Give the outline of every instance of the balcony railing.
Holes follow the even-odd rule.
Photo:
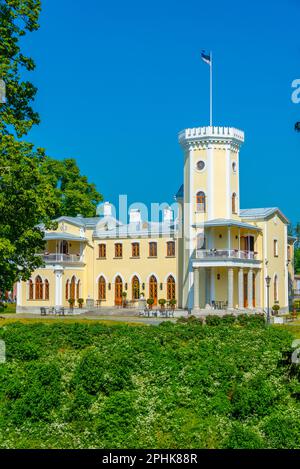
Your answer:
[[[83,257],[78,254],[69,254],[54,253],[50,254],[42,254],[43,260],[47,263],[59,262],[74,263],[83,262]]]
[[[196,252],[196,258],[199,259],[206,259],[217,258],[228,259],[232,258],[237,259],[241,259],[256,260],[257,258],[257,253],[252,251],[240,250],[226,250],[214,249],[206,250],[198,249]]]
[[[293,292],[293,296],[296,297],[300,297],[300,290],[298,289],[294,289]]]

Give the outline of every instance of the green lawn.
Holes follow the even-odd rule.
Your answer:
[[[16,304],[14,303],[8,303],[6,308],[2,311],[0,311],[0,315],[5,314],[11,314],[16,313]]]
[[[300,397],[299,369],[290,364],[292,336],[300,334],[300,328],[293,326],[264,327],[263,323],[247,321],[231,325],[223,323],[203,326],[196,320],[181,324],[164,323],[159,326],[139,327],[113,323],[103,324],[98,321],[37,321],[26,323],[2,320],[0,330],[0,338],[6,342],[7,362],[0,365],[0,448],[271,448],[300,448]]]

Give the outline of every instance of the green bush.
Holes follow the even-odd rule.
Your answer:
[[[235,323],[236,321],[236,317],[232,314],[225,314],[222,318],[222,324],[231,325]]]
[[[205,323],[206,321],[206,325],[211,326],[217,326],[221,325],[222,321],[222,317],[221,316],[213,315],[208,315],[206,318]]]

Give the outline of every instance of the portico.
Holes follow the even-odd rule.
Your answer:
[[[250,310],[254,309],[258,310],[262,309],[261,298],[261,270],[260,266],[243,264],[238,266],[227,266],[221,265],[209,266],[193,265],[194,288],[193,291],[194,295],[193,302],[193,312],[211,308],[216,309],[241,310],[245,309]]]

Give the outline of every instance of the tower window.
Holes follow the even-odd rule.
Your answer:
[[[232,169],[234,173],[236,172],[237,168],[237,167],[235,160],[232,164]]]
[[[278,257],[278,240],[276,239],[274,239],[273,243],[274,257]]]
[[[201,213],[205,213],[206,211],[206,197],[204,192],[201,191],[197,193],[196,198],[196,211]]]
[[[236,193],[233,193],[232,196],[232,213],[235,214],[237,213],[237,205],[236,200],[237,198]]]
[[[198,171],[200,171],[204,170],[205,166],[205,162],[202,160],[201,160],[197,162],[196,167]]]

